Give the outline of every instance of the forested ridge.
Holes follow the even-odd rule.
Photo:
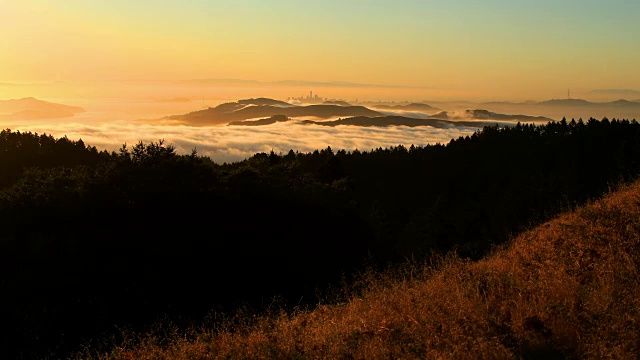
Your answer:
[[[310,153],[260,154],[233,164],[216,164],[205,156],[177,154],[172,146],[162,142],[125,146],[117,152],[100,151],[79,141],[7,130],[0,132],[0,243],[2,334],[2,352],[10,358],[56,356],[70,353],[89,340],[117,333],[119,327],[141,329],[164,317],[179,324],[201,319],[209,310],[231,311],[244,303],[260,308],[277,295],[290,304],[315,304],[317,292],[366,266],[381,266],[454,250],[463,257],[477,258],[523,229],[602,194],[618,184],[636,179],[640,169],[640,125],[634,120],[554,121],[541,126],[521,124],[504,128],[490,127],[446,144],[404,147],[349,152],[328,148]]]

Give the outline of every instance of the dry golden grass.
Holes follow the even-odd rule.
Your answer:
[[[435,267],[408,265],[406,271],[370,276],[363,290],[359,291],[348,301],[334,305],[322,305],[312,310],[245,318],[245,323],[197,333],[187,339],[177,334],[165,339],[150,335],[141,341],[126,343],[101,357],[113,359],[463,359],[555,358],[634,359],[640,355],[640,282],[638,271],[640,263],[640,182],[614,193],[601,200],[523,233],[482,261],[472,262],[449,256]]]

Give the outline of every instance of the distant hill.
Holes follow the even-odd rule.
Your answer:
[[[585,99],[568,99],[555,99],[537,102],[487,102],[467,107],[471,109],[475,108],[484,109],[498,113],[505,114],[523,114],[539,116],[543,116],[557,120],[564,118],[578,120],[579,118],[588,119],[592,117],[599,118],[637,119],[640,114],[640,103],[623,99],[612,101],[592,101]]]
[[[408,127],[429,126],[437,128],[468,127],[481,128],[486,125],[493,124],[492,121],[499,125],[511,125],[517,122],[546,122],[553,121],[552,119],[540,116],[514,115],[509,115],[493,113],[485,110],[468,110],[464,113],[460,114],[450,114],[444,111],[434,115],[432,118],[422,119],[403,116],[356,116],[332,120],[314,121],[316,120],[302,120],[299,124],[309,125],[311,124],[332,127],[342,125],[369,127],[408,126]],[[240,126],[262,126],[291,120],[287,115],[276,115],[268,118],[257,120],[244,120],[232,121],[227,125]],[[308,112],[311,106],[290,109],[293,117],[305,115],[299,115],[303,111]],[[254,107],[240,109],[234,113],[241,113],[245,111],[254,111]],[[314,105],[317,107],[322,105]]]
[[[285,107],[269,105],[245,105],[249,102],[255,102],[255,99],[251,100],[242,100],[236,103],[226,103],[214,108],[196,111],[187,114],[168,116],[169,119],[181,121],[187,124],[204,126],[205,125],[216,125],[227,124],[234,121],[271,117],[275,115],[280,115],[288,117],[309,117],[328,118],[342,116],[382,116],[383,114],[361,106],[316,105],[304,106],[293,106]],[[266,100],[260,100],[261,104]]]
[[[436,119],[449,120],[459,120],[470,119],[485,120],[508,121],[533,122],[538,122],[545,121],[543,122],[553,121],[553,119],[541,116],[515,115],[501,114],[479,109],[473,110],[466,110],[463,114],[451,113],[444,111],[433,115],[432,117]]]
[[[71,117],[78,113],[84,112],[85,110],[79,107],[66,105],[39,100],[32,97],[27,98],[6,100],[0,100],[0,114],[3,114],[10,119],[26,120],[37,119],[49,119]]]
[[[631,89],[596,89],[591,91],[593,93],[597,94],[618,95],[640,95],[640,91]]]
[[[412,104],[400,105],[389,105],[385,104],[377,105],[372,106],[377,109],[392,110],[418,111],[433,111],[438,109],[427,104],[419,103],[410,103]]]
[[[289,107],[296,106],[289,103],[277,100],[266,98],[258,98],[254,99],[250,99],[240,100],[238,102],[239,104],[248,105],[254,105],[263,106],[267,105],[274,106],[280,106]]]
[[[499,101],[491,102],[485,102],[480,104],[489,106],[494,105],[539,105],[562,106],[572,107],[579,106],[637,106],[637,103],[640,99],[631,101],[623,99],[607,102],[592,102],[582,99],[553,99],[539,102],[532,101],[518,102]]]
[[[622,107],[639,107],[640,104],[634,101],[624,100],[626,99],[622,99],[614,101],[604,104],[609,104]]]
[[[464,121],[451,120],[433,119],[420,119],[401,116],[393,116],[371,117],[360,116],[329,121],[317,121],[305,120],[300,122],[306,125],[311,124],[335,127],[333,126],[345,125],[367,127],[405,126],[410,127],[429,126],[437,128],[468,127],[481,128],[490,124],[483,122],[470,120]]]
[[[639,104],[637,102],[621,99],[615,101],[605,102],[590,102],[586,100],[580,99],[554,99],[536,103],[539,105],[560,106],[575,107],[582,107],[597,106],[601,107],[604,106],[627,107],[639,107]]]
[[[329,100],[331,101],[326,101],[322,103],[325,105],[331,105],[348,106],[352,106],[351,104],[345,101],[333,100]]]
[[[551,100],[544,101],[536,103],[539,105],[560,106],[588,106],[594,104],[590,102],[582,99],[553,99]]]
[[[269,125],[278,122],[284,122],[292,120],[284,115],[275,115],[268,118],[257,120],[246,120],[234,121],[230,122],[227,126],[258,126]]]

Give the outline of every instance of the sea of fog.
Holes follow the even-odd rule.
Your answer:
[[[68,118],[21,121],[5,121],[0,124],[3,128],[15,131],[44,133],[59,137],[66,136],[72,140],[82,139],[86,144],[95,146],[100,150],[116,150],[124,144],[132,145],[140,141],[147,142],[162,140],[174,146],[179,153],[188,154],[195,148],[199,154],[208,156],[218,163],[239,161],[259,152],[273,152],[286,154],[290,150],[305,152],[326,148],[367,151],[380,147],[420,145],[447,143],[453,138],[469,135],[485,124],[479,123],[478,127],[441,129],[430,127],[374,127],[301,125],[294,122],[287,122],[255,127],[241,126],[210,126],[198,127],[168,124],[160,119],[166,115],[180,114],[215,106],[225,101],[193,101],[189,102],[127,101],[112,99],[93,100],[71,99],[44,99],[53,102],[83,107],[87,112]]]

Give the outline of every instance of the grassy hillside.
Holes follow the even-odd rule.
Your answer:
[[[460,358],[634,358],[640,351],[640,182],[616,192],[599,201],[557,218],[522,234],[484,259],[474,262],[450,256],[433,266],[412,265],[380,275],[368,275],[346,301],[336,305],[321,305],[314,309],[275,313],[265,317],[239,316],[217,327],[186,334],[153,335],[125,342],[103,357],[111,359],[167,358],[172,359],[299,359]]]
[[[640,173],[640,124],[635,121],[591,119],[534,126],[523,124],[505,128],[490,127],[442,145],[381,148],[367,152],[324,149],[308,153],[290,151],[285,155],[260,153],[239,163],[217,164],[204,156],[177,154],[174,148],[161,142],[124,147],[117,152],[100,152],[78,140],[0,130],[0,294],[0,359],[65,358],[82,344],[119,335],[121,327],[143,334],[161,318],[183,330],[202,320],[212,310],[231,315],[242,305],[262,311],[276,295],[284,308],[318,305],[327,289],[352,280],[352,276],[367,267],[378,270],[405,263],[407,258],[424,259],[456,251],[460,258],[481,260],[497,245],[510,241],[514,235],[601,196],[614,184],[633,182]]]

